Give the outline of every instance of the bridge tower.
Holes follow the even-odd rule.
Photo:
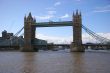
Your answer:
[[[30,52],[34,51],[34,47],[33,44],[35,37],[35,27],[31,26],[34,25],[36,22],[35,18],[32,17],[31,13],[28,13],[30,14],[26,17],[25,15],[24,20],[24,48],[20,51],[26,52]]]
[[[73,12],[73,41],[71,45],[71,52],[84,52],[84,49],[82,45],[82,23],[81,12],[78,12],[78,9],[75,14]]]

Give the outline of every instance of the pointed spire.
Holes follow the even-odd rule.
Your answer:
[[[24,20],[26,20],[26,15],[25,13]]]
[[[28,17],[32,18],[31,11],[28,16]]]
[[[31,12],[30,12],[27,18],[27,21],[33,21],[33,16],[32,18]]]
[[[75,15],[73,10],[73,12],[73,18]]]
[[[33,20],[35,23],[36,21],[35,16]]]
[[[78,15],[78,8],[76,11],[76,15]]]
[[[32,16],[30,11],[29,16]]]
[[[81,10],[79,14],[81,17]]]

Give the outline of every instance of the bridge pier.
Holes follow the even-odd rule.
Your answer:
[[[78,9],[75,14],[73,12],[73,42],[71,44],[71,52],[84,52],[86,50],[83,48],[82,41],[82,24],[81,13],[78,12]]]
[[[83,46],[81,45],[83,44],[75,44],[73,41],[70,46],[71,52],[84,52],[85,50]]]

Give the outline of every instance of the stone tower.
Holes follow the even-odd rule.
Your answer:
[[[82,45],[82,23],[81,12],[79,13],[77,9],[76,13],[73,13],[73,41],[71,45],[71,51],[74,52],[83,52],[84,50],[83,46]]]
[[[31,26],[33,25],[37,22],[36,21],[32,16],[30,12],[29,15],[26,17],[25,15],[24,20],[24,48],[21,50],[25,52],[30,52],[34,51],[34,47],[33,44],[35,36],[35,27]]]

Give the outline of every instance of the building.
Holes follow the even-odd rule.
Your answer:
[[[3,31],[2,32],[2,37],[0,37],[0,46],[14,46],[18,45],[22,47],[23,45],[24,47],[24,40],[23,36],[19,36],[18,38],[18,36],[14,36],[13,33],[7,33],[7,31],[5,30]],[[34,45],[47,45],[48,44],[46,40],[43,40],[35,38],[33,44]]]
[[[5,29],[2,33],[2,38],[5,39],[10,39],[13,35],[13,33],[7,33],[7,31]]]

